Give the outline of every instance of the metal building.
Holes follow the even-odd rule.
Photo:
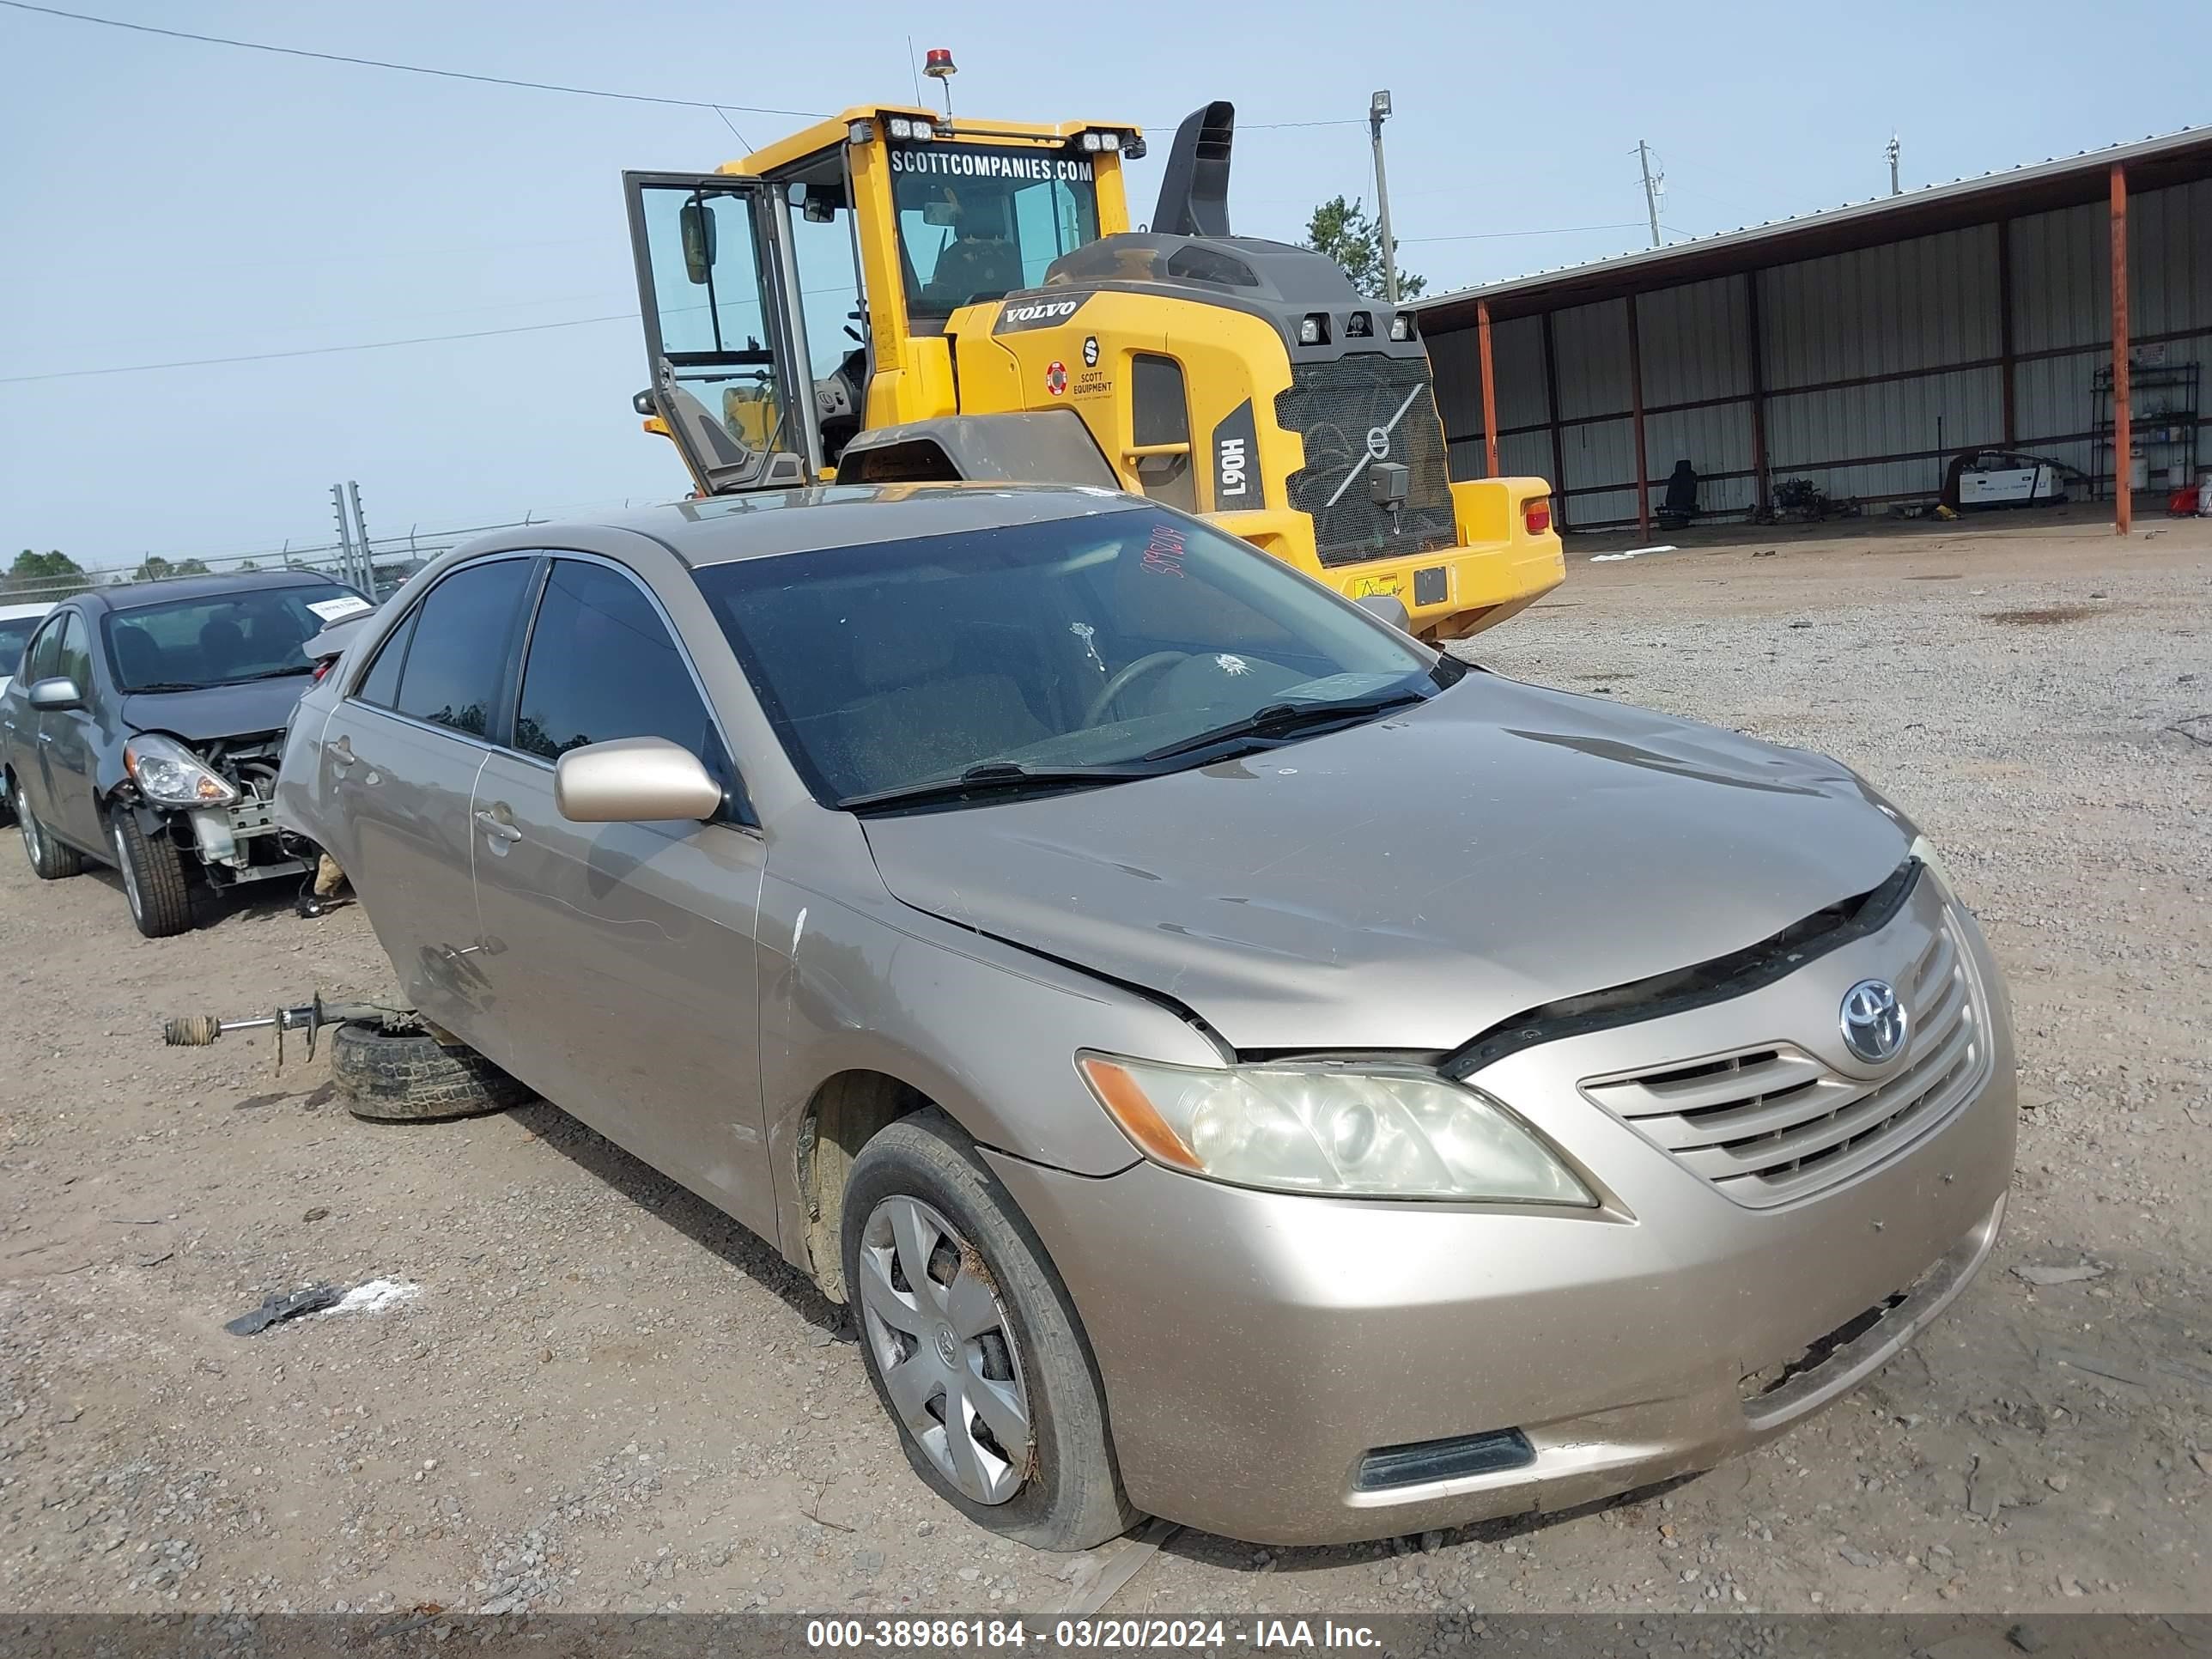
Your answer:
[[[1649,524],[1670,471],[1686,459],[1699,474],[1702,514],[1747,514],[1771,505],[1778,482],[1802,477],[1832,496],[1873,503],[1935,497],[1949,455],[1981,445],[2049,455],[2111,482],[2116,453],[2137,488],[2161,491],[2183,484],[2191,461],[2212,467],[2212,424],[2196,387],[2212,348],[2212,131],[2196,130],[1584,265],[1463,290],[1419,302],[1455,477],[1533,473],[1553,481],[1558,520],[1577,531]],[[2124,529],[2130,492],[2121,490],[2115,515]],[[2120,386],[2111,387],[2118,339]]]

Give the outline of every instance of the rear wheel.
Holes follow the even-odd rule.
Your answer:
[[[192,898],[179,848],[167,836],[149,838],[129,808],[118,806],[111,818],[110,836],[132,918],[142,936],[161,939],[189,931],[193,924]]]
[[[63,845],[45,829],[26,799],[21,799],[18,790],[15,803],[19,829],[30,866],[40,879],[51,881],[76,876],[83,868],[83,858],[73,848]]]
[[[1085,1550],[1125,1531],[1136,1518],[1121,1489],[1108,1435],[1103,1397],[1076,1313],[1035,1234],[962,1131],[933,1108],[896,1121],[870,1140],[854,1162],[842,1212],[844,1281],[853,1299],[871,1382],[897,1426],[908,1462],[930,1486],[976,1524],[1045,1550]]]
[[[372,1121],[433,1121],[502,1110],[532,1100],[533,1091],[471,1048],[442,1042],[421,1028],[395,1030],[364,1024],[346,1024],[337,1028],[331,1046],[332,1078],[355,1115]]]

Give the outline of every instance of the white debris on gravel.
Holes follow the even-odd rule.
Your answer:
[[[414,1300],[420,1295],[421,1286],[414,1282],[379,1278],[352,1287],[335,1305],[311,1317],[319,1318],[357,1312],[378,1312]]]

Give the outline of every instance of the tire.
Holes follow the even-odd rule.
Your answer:
[[[82,854],[60,842],[41,824],[27,800],[15,797],[18,826],[31,868],[39,879],[51,881],[80,875],[85,865]]]
[[[379,1025],[349,1023],[337,1027],[331,1043],[331,1077],[355,1116],[378,1121],[436,1121],[500,1111],[535,1099],[534,1092],[471,1049],[458,1045],[447,1046],[422,1030],[389,1030]]]
[[[191,930],[194,920],[192,897],[179,848],[166,836],[149,838],[129,807],[118,805],[110,815],[110,839],[133,921],[143,936],[151,939],[169,937]]]
[[[1127,1530],[1138,1518],[1121,1486],[1095,1364],[1075,1311],[1036,1235],[975,1152],[971,1139],[933,1107],[896,1121],[868,1141],[854,1164],[841,1216],[843,1270],[869,1376],[915,1472],[940,1497],[979,1526],[1043,1550],[1087,1550]],[[902,1264],[922,1239],[930,1290],[918,1291]],[[1027,1443],[1016,1446],[1011,1426],[1026,1419]],[[904,1397],[924,1426],[918,1432],[899,1401]],[[953,1438],[957,1428],[967,1432],[964,1449]]]

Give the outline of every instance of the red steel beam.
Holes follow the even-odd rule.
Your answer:
[[[2130,533],[2132,516],[2132,474],[2127,251],[2127,185],[2124,165],[2115,162],[2110,169],[2111,228],[2113,441],[2116,534],[2124,537]]]
[[[1485,432],[1486,476],[1493,478],[1500,477],[1500,467],[1491,317],[1486,301],[1478,301],[1477,308],[1480,382]]]
[[[1635,294],[1626,296],[1627,337],[1632,398],[1632,413],[1637,471],[1638,520],[1640,533],[1648,535],[1650,528],[1649,467],[1647,461],[1638,301]]]

